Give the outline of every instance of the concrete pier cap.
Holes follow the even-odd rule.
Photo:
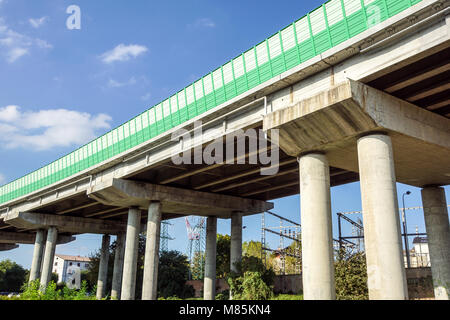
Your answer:
[[[446,185],[450,184],[450,162],[443,159],[450,159],[450,119],[446,118],[359,82],[350,80],[334,85],[330,85],[327,89],[292,104],[287,96],[285,106],[265,116],[263,122],[263,128],[270,137],[272,129],[279,129],[279,145],[284,152],[293,157],[313,151],[326,153],[330,166],[353,172],[359,172],[357,145],[357,140],[366,135],[377,133],[388,134],[392,141],[397,181],[418,187],[431,184]]]
[[[92,198],[103,204],[121,207],[136,207],[143,211],[147,211],[151,202],[157,202],[161,203],[162,220],[166,214],[181,216],[190,216],[194,212],[199,216],[209,217],[212,213],[216,217],[224,219],[231,218],[234,212],[240,211],[245,215],[254,215],[274,208],[273,203],[257,200],[239,197],[172,187],[128,180],[118,179],[110,179],[90,188],[88,195]]]

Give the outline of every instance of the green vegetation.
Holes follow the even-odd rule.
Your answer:
[[[271,300],[282,300],[286,301],[289,300],[303,300],[303,295],[293,295],[285,294],[281,294],[276,296],[275,296],[270,299]]]
[[[0,262],[0,292],[20,292],[21,287],[28,277],[28,272],[21,266],[16,263],[9,260],[5,260]]]
[[[189,271],[189,263],[186,256],[176,251],[162,252],[159,260],[158,283],[158,296],[167,300],[172,300],[173,297],[189,298],[194,296],[195,292],[192,286],[187,286],[186,283]]]
[[[358,253],[354,254],[346,252],[343,249],[339,254],[335,264],[335,270],[336,292],[338,300],[367,300],[368,297],[366,258],[364,253]]]

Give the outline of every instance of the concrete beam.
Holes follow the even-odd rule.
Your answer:
[[[139,233],[141,228],[140,224],[141,218],[141,211],[135,208],[130,208],[128,216],[126,238],[125,242],[124,261],[122,281],[121,296],[121,300],[134,300],[135,298],[136,279],[137,265],[138,254],[139,238]]]
[[[126,224],[119,221],[108,221],[100,219],[82,218],[78,217],[62,216],[24,212],[10,213],[4,222],[18,228],[34,230],[37,229],[46,229],[53,226],[58,228],[60,233],[78,233],[107,234],[117,234],[126,230]]]
[[[96,297],[98,300],[102,299],[105,295],[107,282],[108,270],[109,253],[110,241],[110,235],[103,235],[102,240],[101,254],[100,259],[98,275],[97,288]]]
[[[0,243],[0,251],[7,251],[15,249],[19,247],[19,245],[13,244],[4,244]]]
[[[42,265],[42,269],[40,281],[40,285],[45,289],[51,280],[52,271],[54,258],[55,255],[56,243],[58,235],[58,230],[54,227],[50,227],[47,233],[47,237],[44,254]]]
[[[42,262],[45,246],[45,237],[46,233],[45,230],[38,230],[36,234],[33,254],[32,263],[30,271],[29,282],[32,282],[40,278]]]
[[[286,102],[286,107],[264,117],[264,129],[270,137],[272,129],[279,129],[280,137],[280,147],[290,156],[298,156],[303,153],[321,151],[326,153],[331,166],[358,173],[356,142],[358,138],[371,132],[385,132],[389,134],[396,152],[394,161],[399,164],[397,168],[397,181],[419,187],[431,184],[445,185],[450,184],[450,162],[444,160],[450,158],[450,120],[356,81],[348,80],[292,105]]]
[[[88,193],[89,196],[104,204],[123,207],[130,207],[135,206],[146,211],[151,201],[162,203],[162,212],[183,215],[192,215],[193,211],[197,215],[204,216],[209,216],[213,211],[219,218],[229,218],[236,211],[241,211],[245,215],[255,214],[269,210],[273,208],[273,204],[263,201],[203,192],[184,189],[131,181],[120,179],[112,179],[92,187]]]
[[[450,300],[450,231],[449,220],[446,197],[444,188],[431,186],[422,189],[422,198],[424,210],[424,215],[429,244],[431,267],[435,296],[436,300]]]
[[[401,233],[397,195],[395,169],[393,161],[393,152],[390,137],[386,135],[376,134],[362,137],[358,141],[358,146],[360,169],[361,191],[364,226],[364,239],[366,254],[369,297],[372,300],[408,300],[408,294],[401,237]]]
[[[301,157],[299,163],[300,174],[301,206],[302,240],[302,273],[304,297],[305,300],[336,300],[336,295],[334,270],[333,247],[332,222],[330,187],[330,170],[326,156],[322,154],[308,154]]]
[[[0,232],[0,244],[35,244],[36,234],[32,233],[5,232]],[[76,240],[76,238],[72,236],[68,236],[60,235],[58,238],[57,243],[58,245],[72,242]]]
[[[122,279],[124,261],[125,239],[125,235],[126,234],[122,233],[117,236],[116,245],[117,243],[114,259],[114,264],[112,284],[111,299],[116,300],[120,300],[121,293]]]
[[[161,224],[161,203],[157,202],[152,202],[148,209],[148,219],[146,237],[146,243],[144,263],[144,268],[142,292],[142,300],[157,300],[157,285],[159,261],[160,232]]]

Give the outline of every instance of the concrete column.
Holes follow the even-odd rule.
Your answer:
[[[204,300],[215,300],[216,286],[216,262],[217,240],[217,217],[208,217],[207,221],[206,238],[206,249],[205,266],[204,289]]]
[[[36,234],[34,249],[32,263],[30,273],[29,282],[35,281],[41,277],[41,270],[43,254],[45,246],[45,230],[38,230]]]
[[[450,294],[450,232],[447,203],[444,189],[439,187],[427,187],[422,190],[422,197],[425,221],[427,231],[432,273],[435,296],[436,300],[449,300]]]
[[[124,259],[125,239],[125,234],[121,233],[117,235],[115,254],[114,265],[112,284],[111,298],[115,300],[120,299],[121,292],[122,278]]]
[[[370,300],[403,300],[408,299],[408,294],[401,238],[401,233],[397,195],[393,151],[390,137],[383,134],[373,134],[358,139],[358,146],[359,166],[364,226],[365,244],[367,264],[369,296]]]
[[[305,300],[336,300],[334,269],[331,205],[330,192],[330,174],[328,160],[324,154],[312,153],[300,157],[299,161],[300,179],[301,211],[302,237],[303,291]]]
[[[99,300],[104,298],[106,290],[107,282],[108,265],[109,259],[110,235],[103,235],[102,240],[101,254],[100,259],[98,275],[97,289],[96,298]]]
[[[42,272],[40,282],[41,287],[45,289],[51,279],[55,252],[58,232],[56,227],[50,227],[47,233],[47,237],[44,254],[42,268]]]
[[[157,282],[159,262],[160,233],[162,210],[162,206],[160,202],[152,202],[149,206],[148,215],[147,232],[145,256],[143,282],[142,300],[157,300]]]
[[[141,211],[137,208],[130,208],[129,210],[127,226],[125,250],[124,255],[124,262],[122,282],[121,296],[121,300],[134,300],[135,298],[136,275],[137,267],[137,262],[139,241],[139,237],[141,225],[140,223],[141,219]]]
[[[231,222],[231,234],[230,263],[230,267],[231,271],[237,272],[238,270],[234,264],[242,261],[242,212],[237,212],[232,215]]]

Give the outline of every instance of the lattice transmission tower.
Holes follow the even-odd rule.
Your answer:
[[[197,279],[195,280],[203,279],[204,273],[204,254],[206,246],[206,228],[205,223],[206,219],[199,217],[191,217],[191,223],[187,217],[185,219],[188,237],[188,242],[187,255],[189,260],[190,268],[189,275],[189,279]]]
[[[162,221],[164,222],[161,222],[160,243],[160,253],[169,251],[168,250],[168,244],[169,240],[173,240],[176,238],[171,237],[169,233],[169,226],[173,225],[171,223],[167,221]]]

